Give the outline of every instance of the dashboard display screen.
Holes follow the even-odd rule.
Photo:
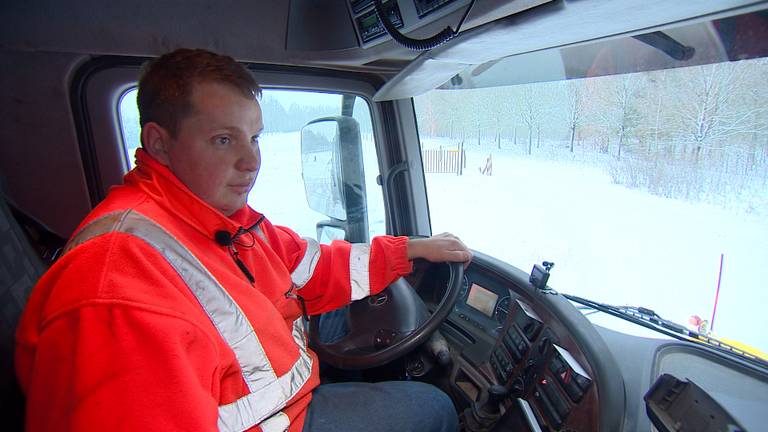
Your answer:
[[[466,303],[470,306],[486,315],[490,317],[493,315],[495,305],[498,298],[498,295],[473,283],[470,290]]]

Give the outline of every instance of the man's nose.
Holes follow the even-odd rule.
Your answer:
[[[242,151],[237,163],[236,168],[242,171],[258,171],[260,164],[260,151],[258,145],[245,145]]]

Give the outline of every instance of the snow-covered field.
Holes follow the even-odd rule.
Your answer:
[[[433,232],[450,231],[460,236],[470,247],[508,262],[526,271],[536,262],[547,260],[556,262],[549,284],[557,290],[617,305],[638,305],[652,308],[663,317],[682,323],[695,314],[709,321],[712,314],[721,254],[724,258],[720,295],[714,326],[715,335],[747,343],[768,352],[768,316],[763,309],[768,302],[768,220],[756,216],[766,212],[744,215],[710,205],[671,200],[614,184],[605,170],[596,165],[548,161],[490,147],[467,147],[467,168],[464,174],[426,174]],[[262,139],[263,169],[249,200],[254,207],[265,211],[273,222],[290,226],[303,235],[315,237],[315,223],[325,217],[307,210],[302,183],[298,133],[268,135]],[[366,154],[367,186],[377,223],[372,223],[372,232],[383,232],[383,215],[374,180],[375,153],[369,150]],[[489,153],[493,153],[493,176],[483,176],[478,170]],[[426,140],[426,147],[448,143]]]

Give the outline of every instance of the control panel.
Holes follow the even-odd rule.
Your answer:
[[[492,408],[486,403],[492,395],[497,395],[504,412],[499,421],[500,430],[538,430],[551,431],[576,430],[597,430],[600,419],[599,412],[600,403],[592,376],[592,368],[573,336],[570,327],[566,326],[546,303],[551,293],[537,291],[513,290],[490,274],[471,270],[464,275],[459,296],[445,325],[441,330],[449,341],[454,341],[462,346],[461,358],[463,362],[456,372],[455,383],[457,392],[471,407],[471,414]],[[478,399],[484,390],[488,395],[486,399]],[[474,416],[474,422],[481,417]]]
[[[491,353],[488,362],[496,382],[507,388],[510,397],[509,403],[513,405],[515,398],[526,401],[535,421],[545,430],[559,430],[567,425],[567,421],[576,408],[585,398],[592,387],[592,378],[575,356],[560,344],[560,338],[546,323],[533,308],[520,298],[511,300],[509,319],[499,335],[498,340]]]
[[[391,23],[404,34],[425,26],[450,14],[461,8],[469,5],[470,0],[383,0],[382,5]],[[360,46],[365,47],[372,46],[387,40],[386,31],[376,12],[373,0],[348,0],[348,7],[355,26]],[[435,33],[448,25],[454,25],[458,23],[448,23],[435,30]]]

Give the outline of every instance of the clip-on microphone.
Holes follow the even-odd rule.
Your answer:
[[[255,279],[253,275],[239,257],[239,254],[234,245],[238,237],[255,229],[263,222],[264,216],[262,215],[253,225],[246,229],[239,227],[235,234],[231,235],[228,231],[224,230],[215,231],[214,240],[220,245],[228,248],[230,254],[238,267],[241,271],[252,284],[255,283]]]

